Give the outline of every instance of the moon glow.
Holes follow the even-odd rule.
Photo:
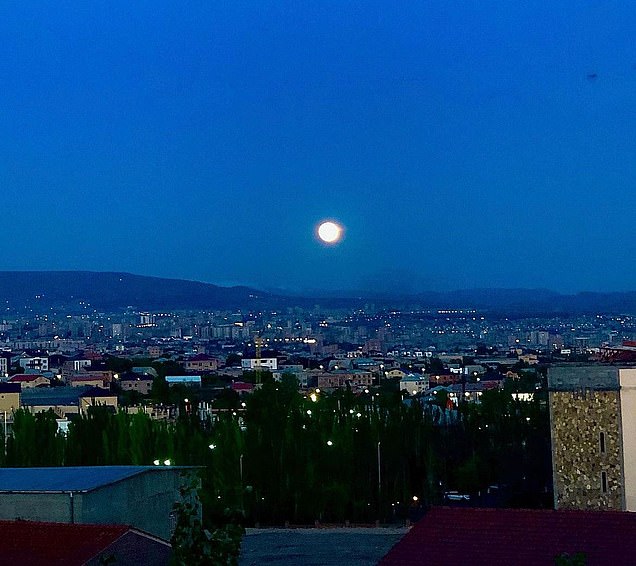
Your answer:
[[[325,221],[320,224],[318,228],[318,238],[325,243],[329,244],[333,244],[337,243],[340,239],[342,235],[342,227],[336,223],[331,221]]]

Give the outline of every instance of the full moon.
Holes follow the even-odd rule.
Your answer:
[[[331,244],[338,242],[340,240],[342,233],[342,227],[334,222],[330,221],[326,221],[321,223],[318,228],[318,235],[321,240],[326,243]]]

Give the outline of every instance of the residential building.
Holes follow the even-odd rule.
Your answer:
[[[182,363],[186,371],[201,372],[217,371],[219,363],[218,359],[204,354],[198,354],[198,355],[188,358]]]
[[[345,387],[348,384],[353,387],[362,388],[372,386],[374,378],[372,372],[360,370],[344,370],[318,374],[317,386],[322,389],[333,389]]]
[[[201,386],[202,380],[200,375],[189,375],[185,376],[166,376],[165,379],[169,386],[172,386],[178,384],[188,386]]]
[[[14,411],[20,408],[21,386],[19,383],[0,383],[0,413],[7,413],[11,414]]]
[[[11,354],[3,353],[0,356],[0,377],[7,376],[9,372],[11,365],[11,358],[12,358]]]
[[[243,370],[249,370],[264,369],[273,371],[278,369],[278,361],[276,357],[272,358],[243,358],[241,361],[241,366]]]
[[[400,391],[406,391],[410,395],[414,395],[426,391],[429,387],[429,378],[427,375],[413,374],[409,374],[401,378],[399,385]]]
[[[132,368],[132,372],[139,375],[146,376],[153,378],[159,377],[158,376],[158,374],[156,370],[152,367],[145,367],[147,366],[141,367],[142,366],[138,367],[134,367]]]
[[[407,375],[405,372],[398,368],[393,368],[384,373],[387,378],[399,378],[401,379]]]
[[[486,391],[499,388],[501,382],[497,381],[480,381],[482,382],[470,383],[457,383],[447,386],[449,393],[449,398],[456,404],[463,402],[480,403],[482,395]]]
[[[150,346],[147,348],[148,356],[151,358],[157,358],[162,356],[164,351],[162,347],[158,346]]]
[[[123,391],[135,391],[143,395],[147,395],[151,392],[154,380],[152,376],[138,374],[131,372],[130,373],[122,374],[119,379],[118,383]]]
[[[67,360],[63,365],[63,371],[67,373],[78,372],[82,370],[91,366],[92,362],[90,359],[84,358],[80,358],[76,359]]]
[[[66,376],[65,381],[66,384],[72,387],[86,387],[84,386],[104,388],[104,381],[101,375],[96,376],[87,374],[80,373]]]
[[[8,381],[10,383],[20,384],[23,389],[30,388],[45,386],[51,385],[49,379],[42,375],[38,374],[16,374],[9,378]]]
[[[67,387],[37,388],[32,388],[21,391],[21,406],[35,413],[51,410],[57,415],[62,418],[70,414],[84,414],[91,406],[107,406],[116,412],[118,404],[117,396],[105,389],[94,387]]]
[[[451,385],[457,383],[461,383],[463,378],[461,374],[455,373],[451,373],[447,374],[435,374],[430,376],[430,382],[431,386],[444,386]]]
[[[45,372],[49,370],[49,361],[48,357],[36,356],[32,357],[30,356],[24,355],[19,358],[18,362],[20,366],[24,369],[30,369]]]

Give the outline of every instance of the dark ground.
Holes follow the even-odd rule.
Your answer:
[[[243,566],[274,564],[316,566],[343,565],[366,566],[375,565],[406,532],[408,528],[301,528],[297,529],[248,529],[243,539],[239,564]]]

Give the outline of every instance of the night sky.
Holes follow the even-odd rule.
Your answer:
[[[480,287],[545,287],[560,291],[636,289],[636,4],[632,2],[449,2],[316,2],[212,2],[4,2],[0,7],[0,107],[1,269],[83,269],[115,271],[301,291],[316,289],[433,290]],[[314,226],[325,217],[343,223],[346,236],[337,247],[318,244]]]

